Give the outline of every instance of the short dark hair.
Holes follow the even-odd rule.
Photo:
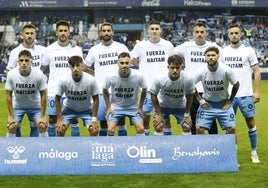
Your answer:
[[[175,55],[171,55],[168,59],[167,62],[168,60],[168,65],[173,64],[179,65],[180,66],[184,65],[185,61],[184,57],[182,55],[174,54]]]
[[[69,65],[73,67],[75,64],[79,63],[83,63],[83,61],[82,57],[78,56],[71,56],[68,60]]]
[[[228,27],[228,29],[235,28],[237,27],[240,28],[241,31],[241,28],[239,24],[235,23],[231,23]]]
[[[197,22],[196,22],[194,26],[193,27],[193,28],[198,27],[202,27],[206,28],[206,26],[203,22],[199,21]]]
[[[56,23],[56,28],[57,30],[59,26],[68,26],[66,27],[70,28],[70,25],[68,21],[64,20],[58,20]]]
[[[23,50],[19,52],[18,57],[18,58],[22,56],[24,56],[32,58],[31,52],[27,50]]]
[[[22,30],[27,29],[32,29],[30,28],[35,29],[36,29],[36,26],[32,24],[27,24],[23,26]]]
[[[219,49],[217,47],[213,46],[210,47],[209,47],[205,50],[205,54],[210,51],[213,51],[217,53],[218,55],[219,53]]]
[[[130,54],[127,52],[123,52],[118,55],[118,59],[121,58],[127,57],[130,58]]]
[[[113,25],[112,24],[108,22],[104,22],[100,27],[100,30],[102,30],[103,26],[110,26],[113,32]]]
[[[151,25],[160,25],[161,26],[160,22],[156,20],[153,20],[148,23],[149,27]]]

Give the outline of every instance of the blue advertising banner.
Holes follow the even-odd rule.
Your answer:
[[[164,173],[190,173],[213,172],[233,172],[238,171],[237,154],[234,135],[195,135],[191,136],[161,136],[139,137],[134,136],[120,137],[66,137],[44,138],[0,138],[0,145],[1,149],[0,158],[0,175],[60,175],[99,174],[141,174]]]
[[[175,0],[117,0],[60,0],[4,0],[0,0],[0,8],[50,8],[48,7],[57,8],[65,8],[100,7],[106,8],[111,7],[174,7],[216,7],[222,7],[220,8],[227,7],[268,7],[268,1],[262,0]]]

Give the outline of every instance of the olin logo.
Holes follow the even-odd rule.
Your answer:
[[[8,152],[12,154],[12,158],[15,159],[17,159],[21,156],[19,155],[25,151],[25,147],[21,146],[16,146],[12,147],[14,146],[9,146],[7,149]]]
[[[156,150],[154,149],[147,149],[147,147],[145,146],[135,147],[137,146],[132,146],[127,149],[127,155],[131,158],[135,158],[139,157],[140,158],[139,161],[141,163],[162,163],[162,159],[160,158],[156,158]]]

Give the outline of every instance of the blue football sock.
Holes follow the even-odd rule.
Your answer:
[[[71,136],[75,137],[79,137],[80,136],[80,132],[79,125],[78,123],[74,124],[71,124]]]
[[[53,124],[49,123],[48,126],[48,133],[49,137],[55,137],[56,135],[56,128],[55,124]]]
[[[257,131],[256,126],[253,128],[248,130],[249,140],[250,138],[251,150],[254,151],[255,151],[257,147]]]

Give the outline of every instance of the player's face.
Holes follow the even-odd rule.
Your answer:
[[[70,66],[70,67],[72,74],[73,78],[77,81],[79,81],[81,77],[82,73],[82,64],[80,63],[75,63],[74,66]]]
[[[29,45],[33,44],[36,38],[36,30],[33,28],[26,28],[21,32],[21,36],[25,44],[26,43],[28,45]]]
[[[202,26],[201,27],[197,26],[195,28],[194,26],[193,32],[193,36],[194,40],[197,45],[203,45],[205,43],[205,39],[207,34],[206,32],[206,28]]]
[[[23,55],[18,58],[18,63],[20,67],[20,71],[23,73],[28,73],[30,71],[31,63],[32,63],[32,59],[30,57]]]
[[[232,28],[231,27],[228,31],[228,36],[229,38],[231,43],[234,44],[238,44],[240,42],[241,34],[240,28],[236,27]]]
[[[206,61],[210,69],[211,68],[213,69],[217,63],[219,55],[218,57],[218,54],[214,51],[208,51],[205,55]]]
[[[154,41],[158,41],[160,39],[160,35],[162,31],[161,27],[159,27],[161,26],[157,24],[153,24],[148,27],[148,32],[150,39],[150,40]]]
[[[131,67],[130,60],[128,57],[121,57],[123,58],[119,58],[118,61],[119,70],[121,75],[123,76],[127,76],[129,74],[130,70],[130,65]]]
[[[100,33],[100,38],[105,42],[109,42],[112,38],[114,34],[114,31],[113,31],[111,26],[107,25],[103,26],[102,27]]]
[[[182,66],[179,65],[174,63],[172,63],[168,65],[168,68],[171,80],[177,80],[179,78],[181,69],[182,69]]]
[[[59,26],[58,27],[56,31],[56,36],[57,36],[59,41],[63,43],[67,41],[70,34],[70,32],[68,26],[61,25]]]

